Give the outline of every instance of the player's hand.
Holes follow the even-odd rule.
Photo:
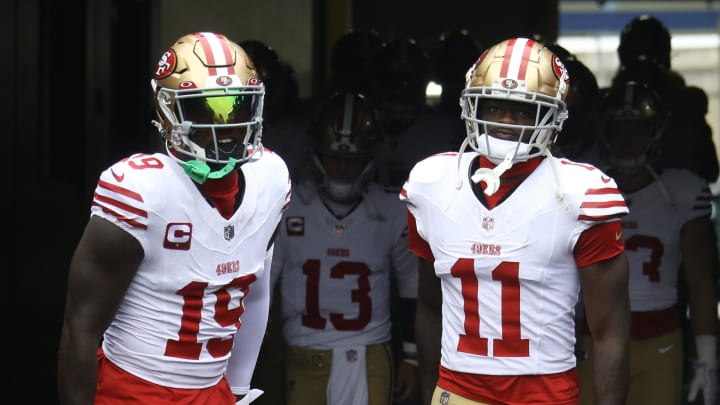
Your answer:
[[[250,389],[244,396],[243,398],[236,402],[236,405],[248,405],[254,400],[260,396],[264,393],[264,391],[259,389]]]
[[[418,391],[418,373],[417,366],[407,362],[403,361],[399,365],[397,371],[397,376],[395,384],[394,402],[402,402],[412,397]]]
[[[688,401],[693,402],[696,398],[699,392],[702,392],[704,404],[712,405],[716,404],[717,384],[717,362],[709,362],[695,361],[693,364],[693,377],[690,384],[688,396]]]

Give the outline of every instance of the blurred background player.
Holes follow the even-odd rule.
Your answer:
[[[299,179],[294,185],[294,200],[280,228],[273,264],[273,283],[280,282],[282,328],[286,343],[287,405],[335,404],[384,405],[411,398],[417,389],[416,353],[413,334],[417,285],[417,259],[408,251],[405,209],[394,193],[385,192],[380,184],[373,181],[373,158],[382,135],[375,111],[367,99],[356,93],[344,92],[328,97],[309,130],[309,142],[314,153],[312,175]],[[399,342],[401,359],[395,362],[391,342],[394,337]],[[392,317],[399,323],[393,329]]]
[[[716,386],[716,301],[715,274],[719,263],[711,217],[710,195],[707,181],[687,170],[667,168],[657,172],[651,163],[653,149],[667,119],[668,112],[659,96],[645,84],[630,81],[616,84],[604,97],[600,110],[602,139],[609,150],[610,164],[607,173],[614,178],[630,209],[630,213],[622,219],[624,244],[630,263],[630,298],[632,314],[630,351],[631,376],[628,404],[681,404],[683,377],[683,349],[681,322],[686,308],[678,305],[678,283],[684,284],[687,291],[690,324],[697,349],[688,400],[693,401],[701,392],[706,404],[715,404]],[[584,389],[591,384],[593,362],[597,359],[592,353],[592,344],[584,332],[578,342],[582,390],[581,404],[592,404],[592,389]],[[684,280],[679,280],[679,274],[684,274]]]
[[[286,165],[279,156],[263,148],[261,141],[264,88],[245,50],[219,33],[201,32],[183,36],[161,55],[151,79],[158,122],[154,122],[164,142],[165,153],[135,154],[116,163],[101,173],[93,198],[90,218],[72,259],[58,366],[58,382],[61,404],[235,404],[237,394],[247,404],[257,393],[248,389],[268,317],[272,247],[281,217],[290,199],[290,182]]]
[[[282,59],[272,47],[262,41],[256,40],[246,40],[238,43],[252,59],[259,76],[266,88],[263,112],[263,123],[269,124],[281,119],[286,115],[291,112],[298,97],[299,88],[293,67]]]
[[[481,52],[481,47],[477,40],[471,36],[467,30],[462,29],[444,32],[432,45],[428,53],[430,64],[431,80],[441,86],[441,93],[437,104],[431,106],[431,114],[437,119],[446,122],[444,131],[448,132],[453,146],[465,138],[465,125],[461,117],[461,110],[458,99],[465,86],[465,73]]]
[[[597,80],[593,72],[574,54],[554,42],[547,45],[563,62],[570,76],[569,88],[566,100],[568,116],[563,124],[562,135],[558,137],[554,145],[557,149],[557,154],[574,161],[590,163],[598,167],[603,167],[603,161],[602,146],[597,140],[596,132],[598,123],[597,112],[601,94]]]
[[[426,91],[430,78],[430,64],[428,56],[424,48],[411,38],[398,37],[388,41],[379,51],[375,60],[376,99],[380,122],[384,135],[376,157],[378,180],[387,188],[399,191],[413,164],[424,158],[449,148],[455,140],[453,136],[453,126],[446,121],[435,116],[427,104]]]
[[[671,66],[671,34],[667,27],[656,17],[649,15],[639,15],[627,23],[620,35],[617,52],[620,64],[613,81],[619,83],[630,81],[646,83],[659,95],[670,114],[662,135],[655,148],[657,155],[654,164],[661,167],[688,169],[710,183],[717,181],[720,168],[710,127],[705,118],[708,100],[703,89],[686,85],[684,78]]]
[[[259,40],[247,40],[239,43],[252,59],[259,76],[265,86],[266,92],[263,111],[263,132],[265,136],[264,144],[283,158],[289,168],[291,175],[295,175],[308,157],[309,150],[303,136],[298,136],[309,124],[311,118],[315,112],[317,102],[313,100],[299,97],[299,91],[297,79],[294,69],[268,44]]]
[[[379,52],[385,45],[385,40],[374,30],[351,29],[335,41],[331,49],[330,62],[331,73],[330,88],[326,92],[328,96],[338,92],[352,92],[363,95],[374,103],[377,89],[375,73],[376,59]]]

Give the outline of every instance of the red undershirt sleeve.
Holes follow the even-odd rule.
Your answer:
[[[614,257],[623,251],[624,245],[622,235],[621,221],[617,220],[598,224],[584,231],[580,236],[574,248],[574,253],[576,264],[580,268]]]
[[[411,252],[423,259],[430,261],[434,261],[434,257],[428,244],[418,233],[415,219],[408,209],[407,217],[408,227],[408,245]]]

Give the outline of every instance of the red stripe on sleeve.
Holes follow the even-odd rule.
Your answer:
[[[108,182],[101,180],[98,181],[98,186],[107,189],[116,193],[135,200],[143,203],[143,199],[140,194],[130,190]]]

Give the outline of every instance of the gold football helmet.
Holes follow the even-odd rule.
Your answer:
[[[310,144],[314,153],[313,162],[320,177],[320,191],[333,200],[344,203],[355,201],[362,196],[373,174],[373,164],[372,160],[381,137],[381,131],[377,118],[377,112],[368,100],[361,94],[349,92],[340,92],[332,95],[323,102],[318,115],[309,127]],[[354,170],[347,167],[353,167],[358,171],[353,174],[346,172]],[[337,170],[338,165],[346,168],[341,172]],[[332,167],[327,167],[328,161],[335,162]]]
[[[668,118],[669,113],[661,99],[647,84],[633,81],[627,81],[614,84],[603,97],[599,108],[602,139],[609,153],[611,167],[624,174],[633,174],[645,168],[652,153],[656,143],[660,138]]]
[[[462,110],[461,117],[466,123],[467,136],[461,148],[461,152],[468,146],[497,164],[506,160],[506,169],[514,162],[523,161],[545,154],[548,147],[553,143],[567,116],[565,99],[569,86],[569,75],[561,60],[544,44],[528,38],[513,38],[503,41],[485,50],[467,72],[465,89],[461,93],[460,102]],[[522,125],[488,121],[479,116],[480,106],[489,99],[509,101],[528,104],[534,107],[534,125]],[[519,140],[513,141],[500,139],[492,136],[489,128],[501,128],[506,131],[519,133]]]
[[[153,122],[165,140],[168,153],[180,163],[193,180],[201,184],[208,178],[219,178],[230,172],[234,167],[255,157],[263,151],[261,141],[263,102],[265,91],[251,59],[241,47],[220,34],[208,32],[200,32],[183,36],[162,54],[154,69],[151,84],[155,96],[156,112],[159,121]]]

